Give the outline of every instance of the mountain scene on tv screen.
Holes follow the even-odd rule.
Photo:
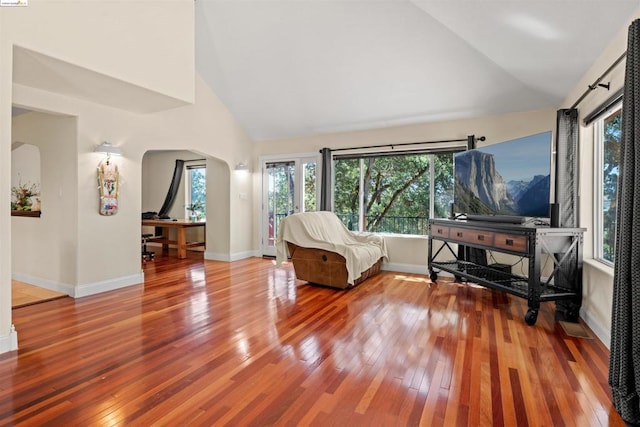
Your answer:
[[[522,179],[506,181],[497,169],[493,154],[472,150],[456,156],[455,165],[455,183],[454,190],[455,210],[460,213],[518,215],[535,217],[536,216],[548,216],[550,179],[550,175],[535,175]]]

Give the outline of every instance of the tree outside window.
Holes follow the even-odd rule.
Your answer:
[[[449,153],[436,155],[428,154],[400,155],[339,159],[334,162],[335,177],[334,184],[334,210],[349,229],[362,231],[420,235],[426,235],[428,230],[428,218],[433,217],[446,217],[453,194],[453,155]],[[429,213],[432,186],[434,201],[434,213]],[[434,169],[433,179],[431,173],[432,162]]]
[[[601,202],[602,228],[600,231],[602,234],[602,258],[607,261],[613,263],[615,259],[615,244],[617,201],[617,190],[619,171],[622,115],[621,108],[614,112],[603,119],[602,132],[602,165]]]
[[[186,203],[188,217],[194,218],[198,220],[206,220],[206,166],[203,165],[199,166],[191,166],[187,168],[187,205]]]

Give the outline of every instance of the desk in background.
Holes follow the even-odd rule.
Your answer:
[[[142,219],[142,226],[162,227],[162,237],[156,237],[150,241],[163,244],[163,252],[168,252],[169,244],[173,244],[177,245],[177,256],[181,259],[186,258],[186,252],[188,248],[205,246],[205,241],[198,242],[187,242],[185,229],[193,227],[203,227],[205,230],[205,239],[206,241],[206,221],[196,222],[184,219],[172,220],[164,220]],[[177,240],[169,240],[169,231],[172,227],[177,230]]]

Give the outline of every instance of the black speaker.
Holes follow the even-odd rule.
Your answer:
[[[560,205],[557,203],[551,203],[550,206],[550,226],[554,228],[556,228],[560,227]]]

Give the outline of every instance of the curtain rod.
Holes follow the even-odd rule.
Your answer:
[[[582,95],[569,109],[575,109],[584,99],[590,92],[600,87],[605,87],[609,90],[609,84],[600,84],[603,78],[607,76],[626,56],[626,51],[592,84],[588,86],[588,88]]]
[[[185,162],[191,162],[202,161],[206,161],[206,158],[200,158],[202,159],[198,159],[182,160]]]
[[[366,146],[344,148],[332,149],[331,152],[351,150],[366,149],[375,148],[390,147],[394,150],[394,147],[429,144],[436,143],[463,142],[470,142],[473,144],[468,148],[475,148],[475,140],[484,141],[487,139],[483,136],[476,139],[474,135],[470,135],[466,138],[462,139],[438,140],[434,141],[414,142],[408,143],[386,144]]]

